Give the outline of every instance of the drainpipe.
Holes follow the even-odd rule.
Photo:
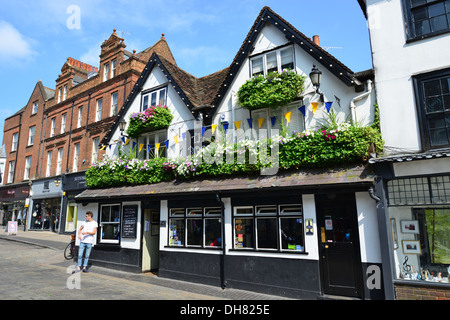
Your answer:
[[[367,87],[366,92],[352,99],[350,103],[350,109],[352,122],[355,123],[356,119],[356,106],[355,102],[358,101],[359,101],[367,97],[372,93],[373,89],[372,82],[371,80],[367,80]]]
[[[218,191],[216,194],[216,200],[220,203],[221,207],[222,215],[221,214],[222,222],[222,247],[223,251],[221,265],[222,274],[221,275],[221,280],[222,284],[221,285],[222,289],[225,289],[227,284],[225,266],[226,251],[225,232],[225,206],[223,202],[220,198]]]

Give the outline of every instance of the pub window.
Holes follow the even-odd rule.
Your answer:
[[[449,31],[450,29],[450,1],[446,0],[404,0],[406,12],[408,29],[408,38],[411,39],[422,38],[426,36],[438,34]]]
[[[147,109],[151,106],[158,106],[156,105],[165,106],[167,103],[167,87],[166,87],[148,92],[143,93],[142,96],[142,102],[141,111],[143,111]]]
[[[261,54],[251,59],[251,75],[254,76],[262,75],[266,76],[268,73],[276,71],[280,72],[286,69],[294,70],[294,50],[292,46],[282,49],[276,50],[263,54]]]
[[[420,127],[423,143],[424,150],[450,147],[450,69],[432,73],[419,76],[415,78],[418,110],[420,123]]]
[[[234,231],[234,249],[240,249],[266,250],[290,252],[304,252],[303,214],[301,204],[290,204],[288,205],[273,205],[234,207],[234,215],[233,219]]]
[[[120,204],[112,204],[110,205],[102,205],[100,212],[100,228],[101,226],[100,242],[105,243],[119,243],[120,235]]]
[[[170,209],[169,226],[169,246],[208,248],[217,248],[221,247],[222,231],[222,222],[221,215],[223,210],[219,207],[211,207],[207,208],[197,207],[192,207],[188,208],[174,208]]]

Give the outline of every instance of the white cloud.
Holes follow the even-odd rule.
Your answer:
[[[0,20],[0,59],[8,63],[15,63],[26,62],[30,60],[37,54],[32,48],[32,44],[34,41],[25,37],[12,25],[7,22]]]

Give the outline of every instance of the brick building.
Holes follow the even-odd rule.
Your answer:
[[[84,173],[96,159],[103,156],[106,151],[99,149],[99,143],[107,132],[121,107],[127,98],[152,54],[157,53],[176,64],[164,36],[152,46],[138,53],[127,51],[124,39],[118,37],[115,28],[110,37],[102,43],[98,68],[69,57],[63,65],[57,78],[55,90],[44,87],[39,80],[27,105],[5,121],[4,142],[7,157],[5,168],[4,187],[0,189],[0,202],[10,203],[11,194],[20,195],[20,200],[25,207],[25,198],[30,198],[27,229],[50,229],[61,232],[74,230],[77,212],[76,205],[71,201],[76,194],[84,189]],[[5,221],[17,219],[18,215],[5,215]],[[4,205],[4,212],[12,211]],[[69,216],[66,220],[66,211]]]

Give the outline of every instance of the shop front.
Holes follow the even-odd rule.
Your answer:
[[[0,189],[0,221],[1,225],[7,225],[7,221],[18,221],[18,227],[25,224],[28,208],[28,200],[30,187],[28,183],[18,184],[2,187]]]
[[[395,295],[395,299],[449,299],[450,293],[450,174],[448,170],[450,166],[450,159],[443,157],[428,154],[423,156],[418,155],[414,158],[399,157],[373,160],[384,181],[378,185],[383,186],[387,204],[386,217],[391,263],[391,269]]]
[[[333,295],[352,297],[360,299],[383,299],[384,293],[381,276],[381,263],[375,202],[368,191],[373,182],[373,176],[368,175],[364,168],[359,167],[337,171],[292,173],[270,177],[239,178],[182,182],[164,182],[151,185],[109,189],[87,190],[74,198],[79,204],[79,217],[88,210],[92,211],[100,226],[96,244],[91,254],[92,263],[134,272],[157,271],[159,277],[183,280],[230,288],[234,288],[304,299],[317,299]]]
[[[61,214],[62,190],[61,178],[51,179],[33,180],[31,188],[30,214],[28,218],[28,230],[50,230],[54,232],[58,232],[60,228]]]
[[[85,176],[85,172],[76,172],[78,173],[67,174],[62,176],[63,188],[62,212],[61,217],[61,228],[60,233],[70,233],[75,231],[77,222],[78,212],[78,206],[75,200],[75,196],[87,189],[85,182],[86,180]]]

